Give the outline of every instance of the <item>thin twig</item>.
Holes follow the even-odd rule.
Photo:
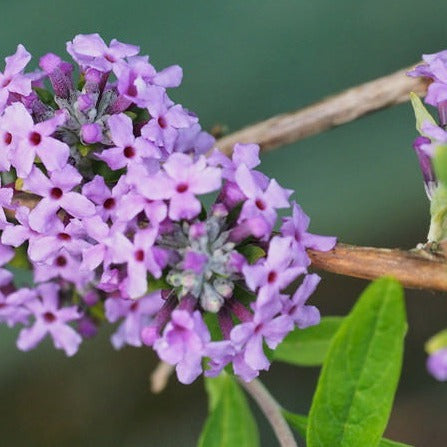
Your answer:
[[[441,291],[447,291],[447,260],[442,254],[435,255],[423,250],[405,251],[397,249],[362,247],[347,245],[338,243],[334,249],[328,252],[323,252],[308,250],[313,266],[319,269],[343,275],[367,279],[374,279],[386,275],[394,276],[404,287],[409,288],[427,289]]]
[[[256,402],[264,414],[271,425],[279,442],[281,447],[298,447],[290,428],[283,416],[281,411],[281,407],[261,382],[257,378],[251,382],[247,383],[242,380],[239,380],[240,383]]]
[[[305,108],[273,117],[235,132],[218,140],[216,146],[224,152],[230,154],[235,143],[258,143],[264,151],[271,150],[280,146],[297,141],[339,125],[352,121],[368,113],[404,102],[409,100],[409,94],[412,90],[419,95],[424,95],[426,91],[428,82],[420,78],[411,78],[405,75],[412,67],[408,67],[391,74],[349,89],[343,92],[327,98]]]

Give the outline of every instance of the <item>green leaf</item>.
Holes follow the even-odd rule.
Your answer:
[[[416,120],[416,128],[421,135],[426,135],[422,131],[422,125],[427,122],[431,123],[436,125],[436,121],[431,115],[425,107],[422,102],[418,95],[413,92],[410,93],[410,98],[414,112]]]
[[[280,345],[275,349],[272,359],[300,366],[318,366],[322,364],[328,350],[330,342],[344,318],[332,316],[334,317],[323,317],[319,325],[310,327],[305,329],[296,329],[288,335]]]
[[[304,439],[306,439],[306,435],[308,419],[306,416],[289,412],[284,409],[282,412],[285,418],[292,428]],[[412,446],[383,438],[379,441],[378,447],[412,447]]]
[[[253,264],[260,259],[260,258],[265,257],[266,254],[264,250],[260,247],[256,245],[251,244],[247,244],[238,248],[238,250],[247,260],[249,264]]]
[[[437,180],[438,179],[445,185],[447,185],[447,145],[438,145],[435,150],[435,155],[433,159],[433,165],[435,172]]]
[[[218,378],[205,380],[210,402],[210,413],[208,417],[198,443],[198,447],[233,447],[237,446],[250,447],[259,447],[259,437],[257,427],[248,405],[245,397],[241,389],[232,377],[226,373],[222,373]]]
[[[440,242],[447,238],[447,188],[443,183],[439,183],[435,190],[433,192],[430,207],[430,212],[431,216],[429,233],[427,237],[429,241]]]
[[[447,348],[447,329],[444,329],[433,336],[426,342],[425,346],[425,350],[429,355],[432,354],[440,349]]]
[[[363,446],[374,447],[378,445],[387,423],[400,374],[403,354],[403,342],[407,327],[402,286],[392,278],[383,278],[374,282],[364,291],[351,312],[342,323],[331,343],[320,376],[311,407],[307,432],[307,442],[309,447],[322,446]]]

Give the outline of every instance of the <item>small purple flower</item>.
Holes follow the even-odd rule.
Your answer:
[[[251,290],[255,291],[263,287],[266,293],[265,298],[275,297],[279,291],[285,288],[301,274],[306,272],[305,266],[295,266],[291,265],[293,258],[291,238],[283,238],[276,235],[270,242],[267,258],[261,258],[255,265],[245,265],[242,269],[246,283]]]
[[[283,236],[291,237],[293,241],[292,249],[297,263],[308,266],[310,262],[308,259],[305,249],[309,248],[323,252],[331,250],[336,245],[336,238],[334,237],[316,235],[307,232],[310,221],[310,219],[296,202],[292,202],[293,212],[292,217],[283,218],[283,223],[281,227],[281,232]]]
[[[141,159],[154,158],[160,158],[160,153],[158,148],[152,143],[141,137],[134,138],[132,120],[124,114],[112,115],[108,120],[108,124],[113,142],[116,146],[105,150],[96,156],[106,162],[110,168],[115,170],[123,168],[127,166],[131,163],[141,163]]]
[[[28,176],[31,170],[36,155],[38,155],[47,169],[51,171],[63,168],[67,161],[69,154],[69,147],[64,143],[56,139],[51,136],[59,126],[66,121],[66,116],[63,111],[57,112],[54,117],[45,121],[35,124],[30,114],[21,103],[15,103],[8,107],[7,112],[14,123],[11,127],[11,133],[14,138],[18,138],[17,148],[11,155],[11,163],[17,170],[18,176],[24,178]]]
[[[154,316],[161,308],[164,302],[161,297],[160,292],[156,292],[135,300],[128,300],[121,298],[108,298],[105,303],[105,311],[106,317],[109,322],[114,323],[121,319],[123,319],[118,329],[112,336],[111,340],[113,345],[116,349],[120,349],[126,344],[138,347],[142,346],[142,342],[141,335],[142,329],[150,323]]]
[[[26,307],[31,311],[35,318],[34,324],[29,328],[22,329],[17,340],[17,345],[20,350],[27,351],[36,347],[43,339],[48,334],[52,337],[54,345],[57,349],[63,349],[68,356],[74,355],[77,351],[82,339],[80,335],[72,328],[67,323],[80,319],[81,315],[75,306],[67,307],[60,307],[59,298],[59,288],[56,284],[48,283],[40,285],[37,289],[40,297],[27,302]]]
[[[265,341],[269,348],[274,349],[293,328],[293,323],[291,317],[284,315],[276,316],[281,309],[281,304],[277,301],[267,305],[256,306],[255,312],[252,321],[242,323],[234,327],[231,332],[231,340],[237,349],[244,348],[244,359],[248,366],[255,370],[269,370],[270,363],[263,350],[263,342]]]
[[[288,199],[292,191],[284,189],[273,179],[269,183],[266,189],[258,183],[256,178],[246,165],[242,163],[238,167],[235,173],[235,179],[238,186],[247,198],[243,205],[238,221],[239,222],[258,216],[262,216],[268,222],[272,229],[275,223],[277,216],[276,209],[291,207],[290,206]]]
[[[158,146],[164,148],[167,153],[171,153],[178,135],[177,129],[186,128],[198,121],[197,118],[187,113],[180,104],[174,105],[167,96],[164,89],[159,87],[153,87],[150,91],[150,98],[147,106],[152,119],[142,128],[141,133],[143,137],[153,142]]]
[[[79,184],[82,178],[78,171],[72,165],[66,165],[63,169],[53,172],[48,179],[41,170],[35,167],[31,170],[30,174],[24,181],[23,189],[39,195],[43,198],[31,212],[29,218],[29,223],[32,228],[37,231],[45,231],[49,228],[56,213],[61,208],[68,212],[72,216],[80,218],[91,216],[95,213],[95,205],[79,193],[71,191],[73,188]]]
[[[31,56],[22,44],[18,45],[16,53],[13,55],[5,58],[6,65],[3,73],[0,72],[0,96],[3,92],[8,93],[16,93],[20,95],[27,96],[31,93],[31,78],[28,76],[22,73],[31,58]]]
[[[305,304],[307,300],[314,292],[321,279],[317,274],[311,274],[305,276],[302,283],[291,298],[288,296],[283,295],[283,308],[282,313],[290,317],[298,328],[303,329],[320,323],[320,311],[314,306],[307,305]]]
[[[199,311],[195,311],[191,314],[186,310],[174,310],[171,315],[171,320],[166,326],[161,337],[154,342],[154,349],[162,360],[172,365],[176,365],[176,370],[179,381],[184,384],[190,384],[202,373],[202,359],[205,355],[207,343],[210,341],[210,335]]]
[[[6,296],[0,291],[0,322],[5,323],[10,327],[11,327],[19,323],[23,324],[27,324],[31,313],[25,304],[36,297],[36,292],[27,288],[23,288]]]
[[[431,151],[424,150],[423,148],[429,148],[431,145],[431,140],[424,136],[420,136],[415,139],[413,143],[413,147],[417,155],[423,177],[425,190],[428,197],[431,200],[434,191],[437,185],[437,181],[435,173],[432,164],[432,158],[429,154]]]
[[[141,182],[141,185],[137,185],[137,189],[146,197],[152,200],[158,200],[169,199],[169,217],[174,220],[187,219],[191,219],[197,216],[200,212],[201,208],[201,204],[195,195],[205,194],[217,190],[220,186],[221,182],[220,169],[207,166],[206,159],[202,156],[195,162],[187,155],[179,153],[173,153],[163,165],[163,170],[149,178],[147,182]]]
[[[116,64],[120,63],[124,58],[136,55],[139,51],[139,47],[132,45],[122,43],[113,38],[108,47],[104,41],[97,33],[86,35],[77,35],[72,42],[67,42],[67,51],[78,64],[85,68],[90,67],[94,68],[102,72],[110,72]]]
[[[447,348],[443,348],[436,351],[429,356],[427,360],[427,368],[430,374],[439,381],[447,381]]]

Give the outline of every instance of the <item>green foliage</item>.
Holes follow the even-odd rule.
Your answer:
[[[447,348],[447,329],[443,329],[445,330],[439,332],[433,336],[426,342],[425,347],[426,352],[430,355],[438,350],[443,348]]]
[[[256,245],[251,244],[247,244],[238,248],[238,250],[247,260],[249,264],[253,264],[260,259],[260,258],[265,257],[266,254],[264,250],[260,247]]]
[[[237,446],[250,447],[259,447],[259,437],[257,427],[246,400],[245,396],[239,386],[231,376],[223,372],[219,377],[205,380],[206,387],[209,397],[209,409],[210,413],[205,424],[198,443],[198,447],[233,447]]]
[[[401,369],[403,353],[403,342],[407,327],[402,286],[392,278],[382,278],[372,283],[363,293],[348,316],[342,323],[331,343],[321,373],[310,411],[307,432],[308,447],[361,446],[373,447],[378,445],[388,420]]]
[[[324,360],[329,347],[330,342],[343,321],[343,317],[323,317],[319,325],[310,327],[305,329],[296,329],[288,335],[285,339],[276,349],[273,355],[273,359],[284,362],[300,366],[318,366],[322,364]]]
[[[435,120],[428,111],[423,104],[421,100],[418,95],[413,92],[410,93],[411,104],[412,104],[416,120],[416,128],[421,135],[426,135],[422,131],[422,125],[427,122],[432,124],[436,124]]]
[[[308,418],[303,415],[293,413],[283,410],[283,414],[285,418],[292,428],[304,439],[306,438],[307,427],[308,423]],[[410,445],[401,443],[383,438],[379,441],[378,447],[411,447]]]
[[[428,235],[428,240],[438,242],[445,240],[447,237],[447,187],[441,182],[434,191],[432,197],[430,208],[431,219],[430,223],[430,227]]]
[[[433,165],[437,179],[441,181],[445,185],[447,185],[447,145],[438,145],[435,151],[435,155],[433,159]]]

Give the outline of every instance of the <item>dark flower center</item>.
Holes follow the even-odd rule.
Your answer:
[[[179,193],[183,193],[187,191],[189,187],[189,185],[185,183],[181,183],[177,185],[176,190]]]
[[[39,133],[34,131],[30,133],[29,138],[30,143],[34,146],[38,146],[41,142],[42,138],[40,134]]]
[[[12,79],[10,78],[5,78],[2,83],[1,85],[2,87],[6,87],[11,83]]]
[[[135,149],[131,146],[127,146],[124,150],[123,152],[125,157],[128,158],[133,158],[135,155]]]
[[[257,200],[256,198],[255,204],[259,210],[264,211],[266,209],[266,205],[264,201],[263,200],[258,198]]]
[[[105,57],[106,60],[112,63],[115,63],[116,62],[115,58],[111,55],[110,54],[106,54]]]
[[[157,121],[159,126],[161,127],[159,128],[165,129],[167,126],[167,122],[165,118],[161,116],[160,116]]]
[[[51,312],[45,312],[43,315],[43,319],[48,323],[52,323],[56,320],[56,316]]]
[[[141,249],[140,249],[135,252],[134,256],[136,260],[136,261],[140,262],[144,261],[145,255],[144,251]]]
[[[62,232],[60,233],[59,233],[57,237],[59,237],[57,238],[63,241],[69,241],[71,240],[71,236],[69,234]]]
[[[6,132],[4,135],[4,142],[6,145],[10,145],[12,141],[12,134],[10,132]]]
[[[63,194],[63,191],[58,187],[53,187],[50,192],[50,197],[56,200],[61,198]]]
[[[139,303],[138,302],[134,302],[130,307],[130,310],[133,312],[137,311],[139,306]]]
[[[62,267],[66,266],[67,262],[67,260],[65,256],[61,255],[57,257],[56,256],[55,263],[58,267]]]
[[[278,276],[276,271],[270,271],[267,277],[267,282],[270,284],[274,283],[276,281],[277,277]]]
[[[131,97],[136,97],[138,93],[137,90],[136,86],[134,84],[130,84],[127,89],[127,95]]]
[[[116,203],[114,198],[107,198],[103,203],[103,205],[104,209],[109,210],[114,208],[116,204]]]

